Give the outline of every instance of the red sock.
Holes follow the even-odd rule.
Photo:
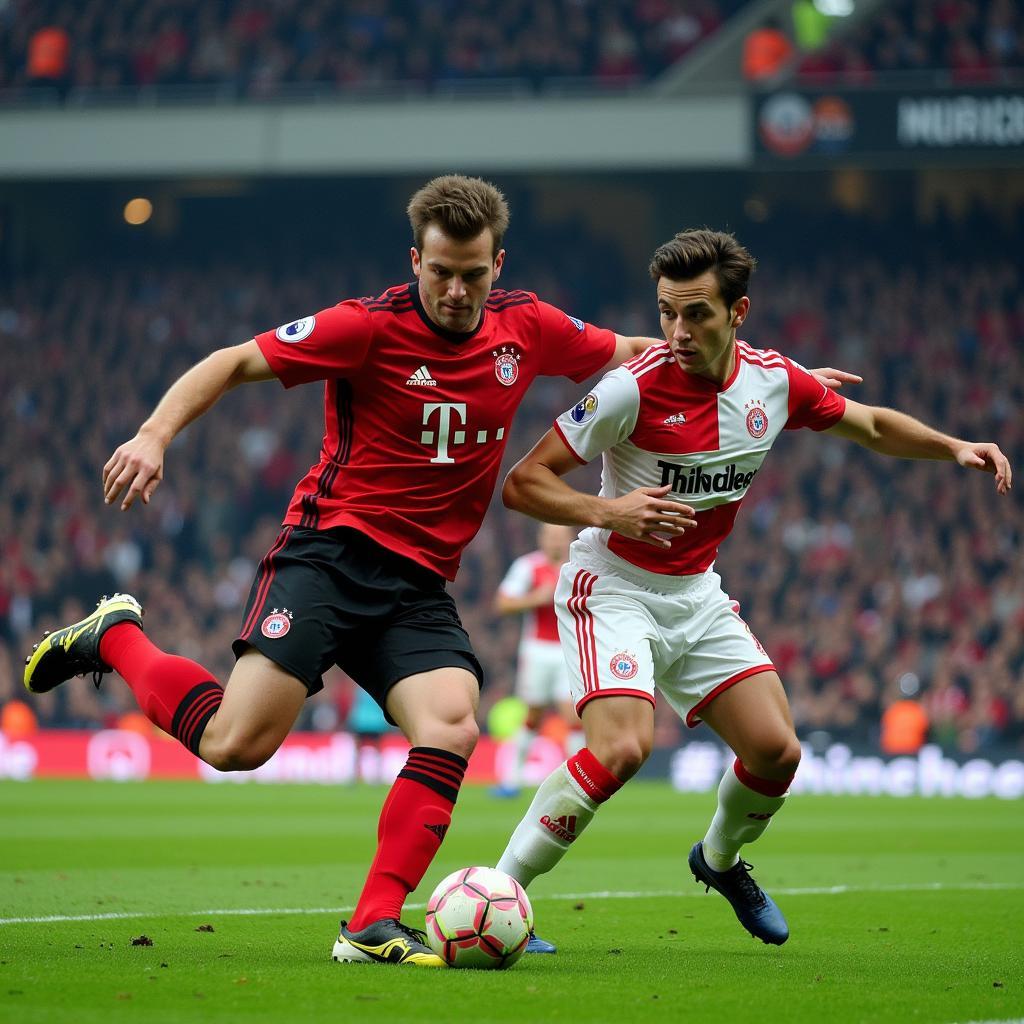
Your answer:
[[[223,690],[209,671],[190,659],[165,653],[153,644],[140,628],[128,621],[110,627],[101,638],[99,650],[101,659],[117,671],[125,680],[146,716],[159,727],[172,735],[197,756],[203,731],[222,701]]]
[[[466,760],[456,754],[436,748],[416,747],[411,749],[408,759],[385,800],[378,823],[378,849],[349,926],[355,932],[382,918],[400,918],[405,898],[419,884],[445,836],[467,765]]]
[[[581,787],[594,802],[600,804],[611,798],[622,786],[623,782],[606,769],[587,747],[579,749],[578,753],[567,760],[566,765],[571,778]]]

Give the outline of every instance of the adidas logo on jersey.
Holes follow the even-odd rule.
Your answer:
[[[686,417],[684,412],[678,412],[680,413],[673,414],[667,417],[663,422],[667,425],[671,425],[682,424],[686,422]]]
[[[437,387],[437,381],[433,377],[425,364],[423,364],[407,379],[406,385],[410,386],[433,387]]]

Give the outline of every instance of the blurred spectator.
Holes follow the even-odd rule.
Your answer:
[[[29,36],[26,60],[26,76],[30,85],[53,87],[63,94],[69,85],[69,69],[71,40],[67,31],[58,24],[46,24],[37,29]]]
[[[910,699],[902,699],[892,702],[882,715],[881,722],[880,749],[885,753],[892,755],[912,755],[917,753],[927,740],[929,724],[927,714],[918,702]]]
[[[751,81],[760,81],[772,78],[785,68],[794,53],[794,47],[776,19],[771,19],[749,33],[744,42],[742,57],[742,70],[745,78]]]

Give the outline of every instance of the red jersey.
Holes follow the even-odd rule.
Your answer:
[[[492,290],[475,331],[464,333],[449,332],[428,318],[415,282],[387,289],[380,297],[347,301],[254,338],[272,369],[286,387],[325,379],[325,430],[320,459],[297,486],[283,523],[316,529],[350,525],[389,549],[449,578],[455,578],[462,550],[479,530],[493,491],[512,420],[531,382],[539,375],[568,376],[579,383],[610,361],[616,340],[613,332],[587,325],[525,291]]]

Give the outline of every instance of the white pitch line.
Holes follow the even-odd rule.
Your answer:
[[[250,916],[338,914],[351,911],[353,907],[318,907],[314,908],[212,908],[189,911],[164,912],[160,911],[118,912],[95,914],[0,918],[0,925],[82,922],[92,922],[162,917]],[[787,888],[772,889],[773,895],[788,896],[811,896],[887,892],[1017,891],[1024,889],[1024,883],[936,883],[929,883],[853,886],[841,885],[825,887]],[[702,891],[689,889],[685,891],[673,890],[647,891],[602,891],[531,895],[531,902],[565,900],[661,898],[681,898],[702,896]],[[425,903],[408,903],[406,909],[425,909]]]
[[[72,913],[48,914],[39,918],[0,918],[0,925],[50,925],[74,922],[107,921],[132,921],[141,918],[255,918],[277,914],[335,914],[350,911],[351,906],[284,906],[280,907],[215,907],[202,910],[178,910],[170,912],[155,910],[139,910],[117,913]],[[772,889],[776,896],[840,896],[852,893],[880,893],[1014,891],[1024,889],[1024,883],[1006,882],[966,882],[962,883],[923,882],[904,885],[852,886],[823,886],[801,889]],[[704,895],[698,890],[664,890],[606,891],[601,892],[540,894],[530,897],[532,902],[559,900],[673,898]],[[422,910],[426,903],[406,903],[409,910]]]

